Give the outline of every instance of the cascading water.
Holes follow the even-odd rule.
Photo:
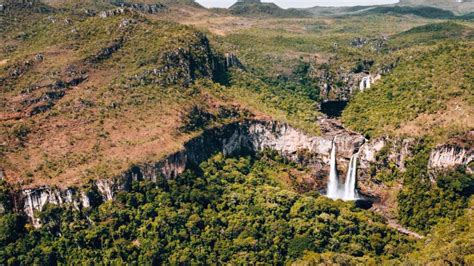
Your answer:
[[[330,173],[327,191],[327,197],[333,199],[354,200],[358,199],[356,190],[357,166],[357,154],[352,155],[349,163],[347,176],[345,181],[344,188],[339,183],[337,172],[336,158],[337,148],[334,140],[332,144],[330,163]]]
[[[356,200],[357,198],[356,184],[357,172],[357,154],[353,154],[351,157],[349,164],[348,169],[347,175],[344,187],[344,194],[343,199],[346,200]]]
[[[339,184],[337,172],[336,159],[336,145],[334,140],[332,144],[330,163],[330,173],[327,192],[327,195],[329,198],[336,199],[340,198],[338,194],[339,190]]]

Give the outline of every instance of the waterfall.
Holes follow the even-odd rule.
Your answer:
[[[332,144],[330,163],[330,172],[328,185],[327,190],[327,197],[333,199],[354,200],[358,199],[356,190],[357,168],[357,154],[352,155],[348,166],[348,170],[345,182],[344,187],[340,186],[337,171],[337,167],[336,158],[337,148],[334,140]]]
[[[336,159],[336,145],[334,140],[332,143],[331,155],[330,162],[330,173],[327,192],[327,196],[330,198],[335,199],[340,198],[338,194],[339,190],[339,184],[337,172]]]
[[[344,187],[344,194],[343,199],[346,200],[353,200],[357,199],[356,185],[357,171],[357,154],[353,154],[351,157],[348,168],[348,170]]]

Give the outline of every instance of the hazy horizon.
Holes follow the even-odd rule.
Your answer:
[[[271,1],[267,0],[263,0],[262,2],[272,2],[284,8],[291,8],[289,7],[297,8],[301,8],[319,6],[347,6],[370,5],[374,5],[391,4],[398,3],[398,0],[275,0]],[[220,7],[224,8],[228,7],[238,1],[236,0],[197,0],[195,1],[206,7]]]

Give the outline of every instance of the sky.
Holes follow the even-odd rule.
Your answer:
[[[280,6],[284,8],[293,7],[298,8],[320,6],[346,6],[367,5],[384,4],[388,4],[397,3],[399,0],[264,0],[261,2],[273,2]],[[229,7],[238,0],[197,0],[195,1],[206,7]]]

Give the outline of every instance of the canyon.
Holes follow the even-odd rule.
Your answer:
[[[132,181],[147,180],[155,182],[161,177],[172,179],[189,168],[193,168],[220,151],[226,156],[253,153],[269,149],[277,151],[285,158],[304,165],[312,170],[314,179],[322,181],[318,184],[326,184],[330,175],[336,179],[339,173],[346,173],[353,186],[357,186],[357,192],[353,190],[350,199],[356,199],[356,193],[384,203],[384,186],[372,180],[370,174],[370,166],[377,162],[377,154],[384,149],[389,149],[388,158],[403,172],[405,161],[409,157],[415,140],[411,139],[400,140],[385,138],[380,138],[369,140],[358,134],[345,129],[337,120],[323,117],[318,120],[323,131],[321,136],[311,136],[302,131],[283,123],[265,120],[246,120],[204,130],[200,135],[186,142],[181,150],[168,156],[157,162],[135,165],[120,175],[110,179],[102,179],[94,180],[80,188],[62,188],[46,186],[18,191],[14,194],[15,209],[26,214],[35,227],[41,227],[40,221],[35,216],[35,212],[40,211],[47,203],[63,206],[71,206],[77,209],[88,208],[113,199],[115,194],[120,191],[129,191]],[[440,170],[459,165],[468,165],[473,161],[474,152],[471,146],[459,147],[440,145],[431,152],[429,165],[430,169]],[[316,185],[312,188],[326,194],[325,185]],[[344,196],[334,198],[350,198]],[[336,163],[341,166],[336,169]],[[355,153],[358,159],[356,163]]]

